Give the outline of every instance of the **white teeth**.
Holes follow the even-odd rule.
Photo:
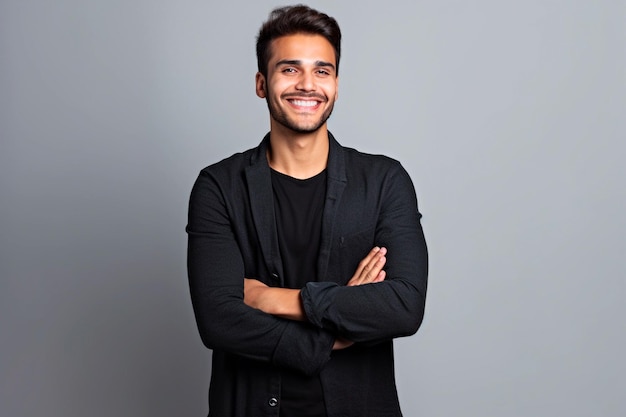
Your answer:
[[[316,105],[317,105],[317,101],[313,101],[297,100],[291,100],[293,101],[291,102],[297,106],[306,107],[312,107]]]

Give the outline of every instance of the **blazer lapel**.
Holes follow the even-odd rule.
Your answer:
[[[253,219],[259,240],[260,249],[266,265],[271,275],[267,278],[272,286],[282,286],[283,280],[282,262],[280,257],[273,202],[273,194],[270,170],[266,157],[267,144],[269,140],[269,133],[251,157],[251,163],[245,171],[248,187],[248,191]]]
[[[345,161],[342,147],[336,141],[329,131],[329,154],[327,166],[327,184],[326,199],[323,213],[322,224],[322,231],[318,263],[318,277],[324,281],[327,274],[331,251],[332,243],[334,239],[334,232],[335,218],[343,192],[347,183]]]

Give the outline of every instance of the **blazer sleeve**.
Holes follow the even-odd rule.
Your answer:
[[[224,351],[256,360],[268,362],[300,371],[306,374],[317,374],[330,358],[334,337],[327,331],[304,322],[295,322],[274,317],[244,304],[243,297],[244,262],[241,250],[233,232],[233,228],[245,226],[232,224],[220,183],[208,172],[202,171],[195,183],[191,193],[187,226],[188,240],[188,274],[192,304],[201,339],[208,348]]]
[[[421,215],[418,210],[414,186],[407,172],[396,162],[380,186],[380,212],[376,221],[375,244],[387,248],[386,278],[383,282],[349,287],[332,282],[310,282],[300,291],[305,313],[309,321],[319,328],[324,329],[355,342],[376,342],[392,338],[414,334],[420,326],[423,319],[427,287],[428,259],[426,243],[420,221]]]

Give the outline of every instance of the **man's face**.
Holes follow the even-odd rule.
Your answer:
[[[336,61],[334,47],[321,35],[296,34],[277,38],[271,43],[271,54],[268,64],[267,79],[258,72],[256,78],[256,90],[259,97],[266,99],[271,117],[272,128],[286,128],[297,133],[312,133],[324,126],[332,111],[337,96],[338,78],[336,72]]]

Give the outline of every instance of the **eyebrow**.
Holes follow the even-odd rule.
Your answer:
[[[277,61],[276,67],[278,67],[282,65],[290,65],[299,66],[303,65],[301,60],[282,60],[278,62]],[[335,65],[329,62],[323,61],[317,60],[319,61],[315,61],[315,66],[318,67],[327,67],[331,68],[335,71]]]

